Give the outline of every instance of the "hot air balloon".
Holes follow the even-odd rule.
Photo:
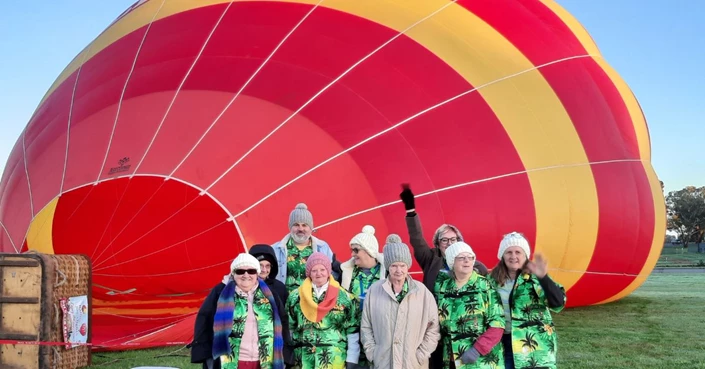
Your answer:
[[[90,255],[93,265],[93,338],[97,345],[152,344],[191,339],[194,315],[207,292],[227,273],[230,261],[249,244],[276,242],[287,233],[287,216],[297,203],[304,202],[313,213],[317,235],[331,244],[339,260],[348,259],[348,240],[366,224],[373,224],[381,241],[391,232],[405,236],[404,211],[398,196],[401,183],[412,183],[427,237],[443,222],[456,224],[484,263],[492,268],[501,236],[513,230],[525,233],[534,250],[548,257],[551,274],[568,289],[569,306],[599,304],[623,298],[642,284],[653,268],[660,253],[665,229],[665,209],[659,182],[651,164],[650,140],[645,119],[633,93],[601,55],[596,45],[577,20],[552,0],[387,0],[185,1],[143,0],[132,5],[74,59],[51,86],[11,152],[0,185],[0,251]]]

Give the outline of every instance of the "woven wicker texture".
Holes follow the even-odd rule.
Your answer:
[[[60,342],[64,340],[63,334],[62,321],[63,314],[60,305],[60,299],[76,296],[84,295],[88,296],[89,311],[92,311],[90,294],[91,282],[91,267],[89,258],[84,255],[42,255],[46,265],[52,264],[55,273],[48,276],[53,282],[52,286],[51,307],[49,311],[51,328],[49,340],[53,342]],[[72,369],[87,366],[90,362],[90,346],[80,346],[67,349],[63,346],[54,346],[48,349],[48,367],[54,369]],[[89,318],[88,342],[90,342],[91,332],[91,323]],[[53,268],[45,269],[48,271]]]

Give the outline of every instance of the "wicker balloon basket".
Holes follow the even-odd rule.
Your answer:
[[[0,368],[15,369],[37,368],[42,369],[73,369],[90,365],[91,353],[89,345],[80,344],[67,347],[66,341],[91,343],[91,261],[86,255],[59,255],[34,253],[14,254],[0,254],[0,315],[0,338],[3,342],[0,346]],[[70,322],[79,322],[77,327]],[[78,306],[74,301],[82,301]],[[67,338],[67,333],[73,334]]]

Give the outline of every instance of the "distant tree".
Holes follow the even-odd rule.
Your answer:
[[[705,186],[702,187],[688,186],[681,190],[669,192],[666,197],[667,213],[667,228],[677,233],[681,241],[682,241],[686,247],[688,243],[698,232],[695,227],[705,228]]]

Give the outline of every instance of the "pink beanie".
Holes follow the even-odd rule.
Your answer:
[[[310,255],[306,263],[306,276],[310,278],[310,274],[313,267],[317,265],[323,265],[331,276],[332,272],[331,260],[324,254],[320,252],[315,252]]]

